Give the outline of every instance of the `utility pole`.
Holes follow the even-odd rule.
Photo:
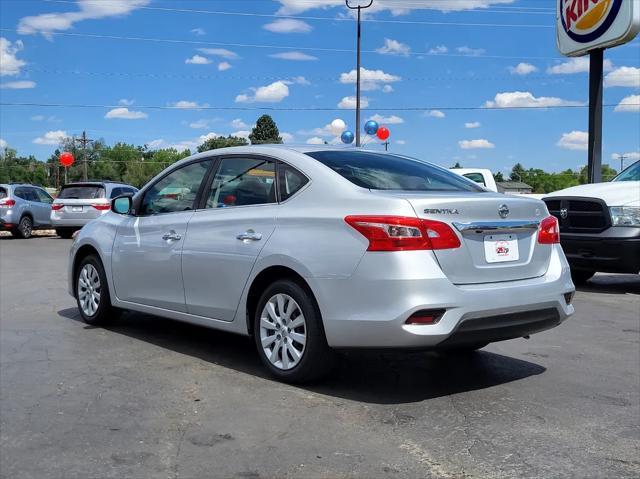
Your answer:
[[[87,138],[86,131],[83,131],[81,138],[74,139],[74,142],[78,142],[81,146],[83,151],[83,180],[86,181],[88,180],[88,162],[86,149],[87,145],[95,141]]]
[[[383,144],[385,147],[385,151],[388,151],[389,141],[385,141]]]
[[[627,156],[620,154],[619,153],[618,157],[620,161],[620,172],[624,170],[624,160],[627,159]]]
[[[346,6],[352,10],[357,10],[357,77],[356,84],[357,82],[356,93],[356,147],[360,147],[361,145],[360,119],[361,111],[360,105],[361,95],[361,10],[366,9],[372,6],[374,0],[370,0],[367,5],[350,6],[350,0],[345,0]]]

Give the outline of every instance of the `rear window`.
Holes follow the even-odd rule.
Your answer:
[[[0,187],[0,199],[6,198],[8,195],[6,188]]]
[[[374,190],[427,191],[455,191],[484,192],[485,190],[469,182],[456,174],[419,160],[395,155],[383,154],[373,152],[351,151],[319,151],[306,154],[319,161],[356,185],[365,188]]]
[[[105,197],[105,190],[103,186],[97,185],[69,185],[62,188],[58,197],[60,199],[96,199]]]

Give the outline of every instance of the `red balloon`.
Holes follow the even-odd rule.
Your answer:
[[[390,136],[390,132],[388,128],[384,127],[380,127],[377,132],[377,136],[380,140],[384,141],[388,139]]]
[[[72,153],[68,152],[64,152],[60,155],[59,160],[61,165],[65,167],[70,167],[74,162],[74,157]]]

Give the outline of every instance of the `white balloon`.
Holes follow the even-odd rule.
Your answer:
[[[346,129],[346,123],[341,119],[335,119],[331,124],[330,126],[333,133],[337,136],[341,135]]]

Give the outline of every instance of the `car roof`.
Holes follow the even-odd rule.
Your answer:
[[[86,181],[80,181],[67,183],[61,186],[63,187],[76,186],[124,186],[128,187],[135,188],[134,186],[124,183],[112,181],[106,180],[108,181],[91,180]]]

